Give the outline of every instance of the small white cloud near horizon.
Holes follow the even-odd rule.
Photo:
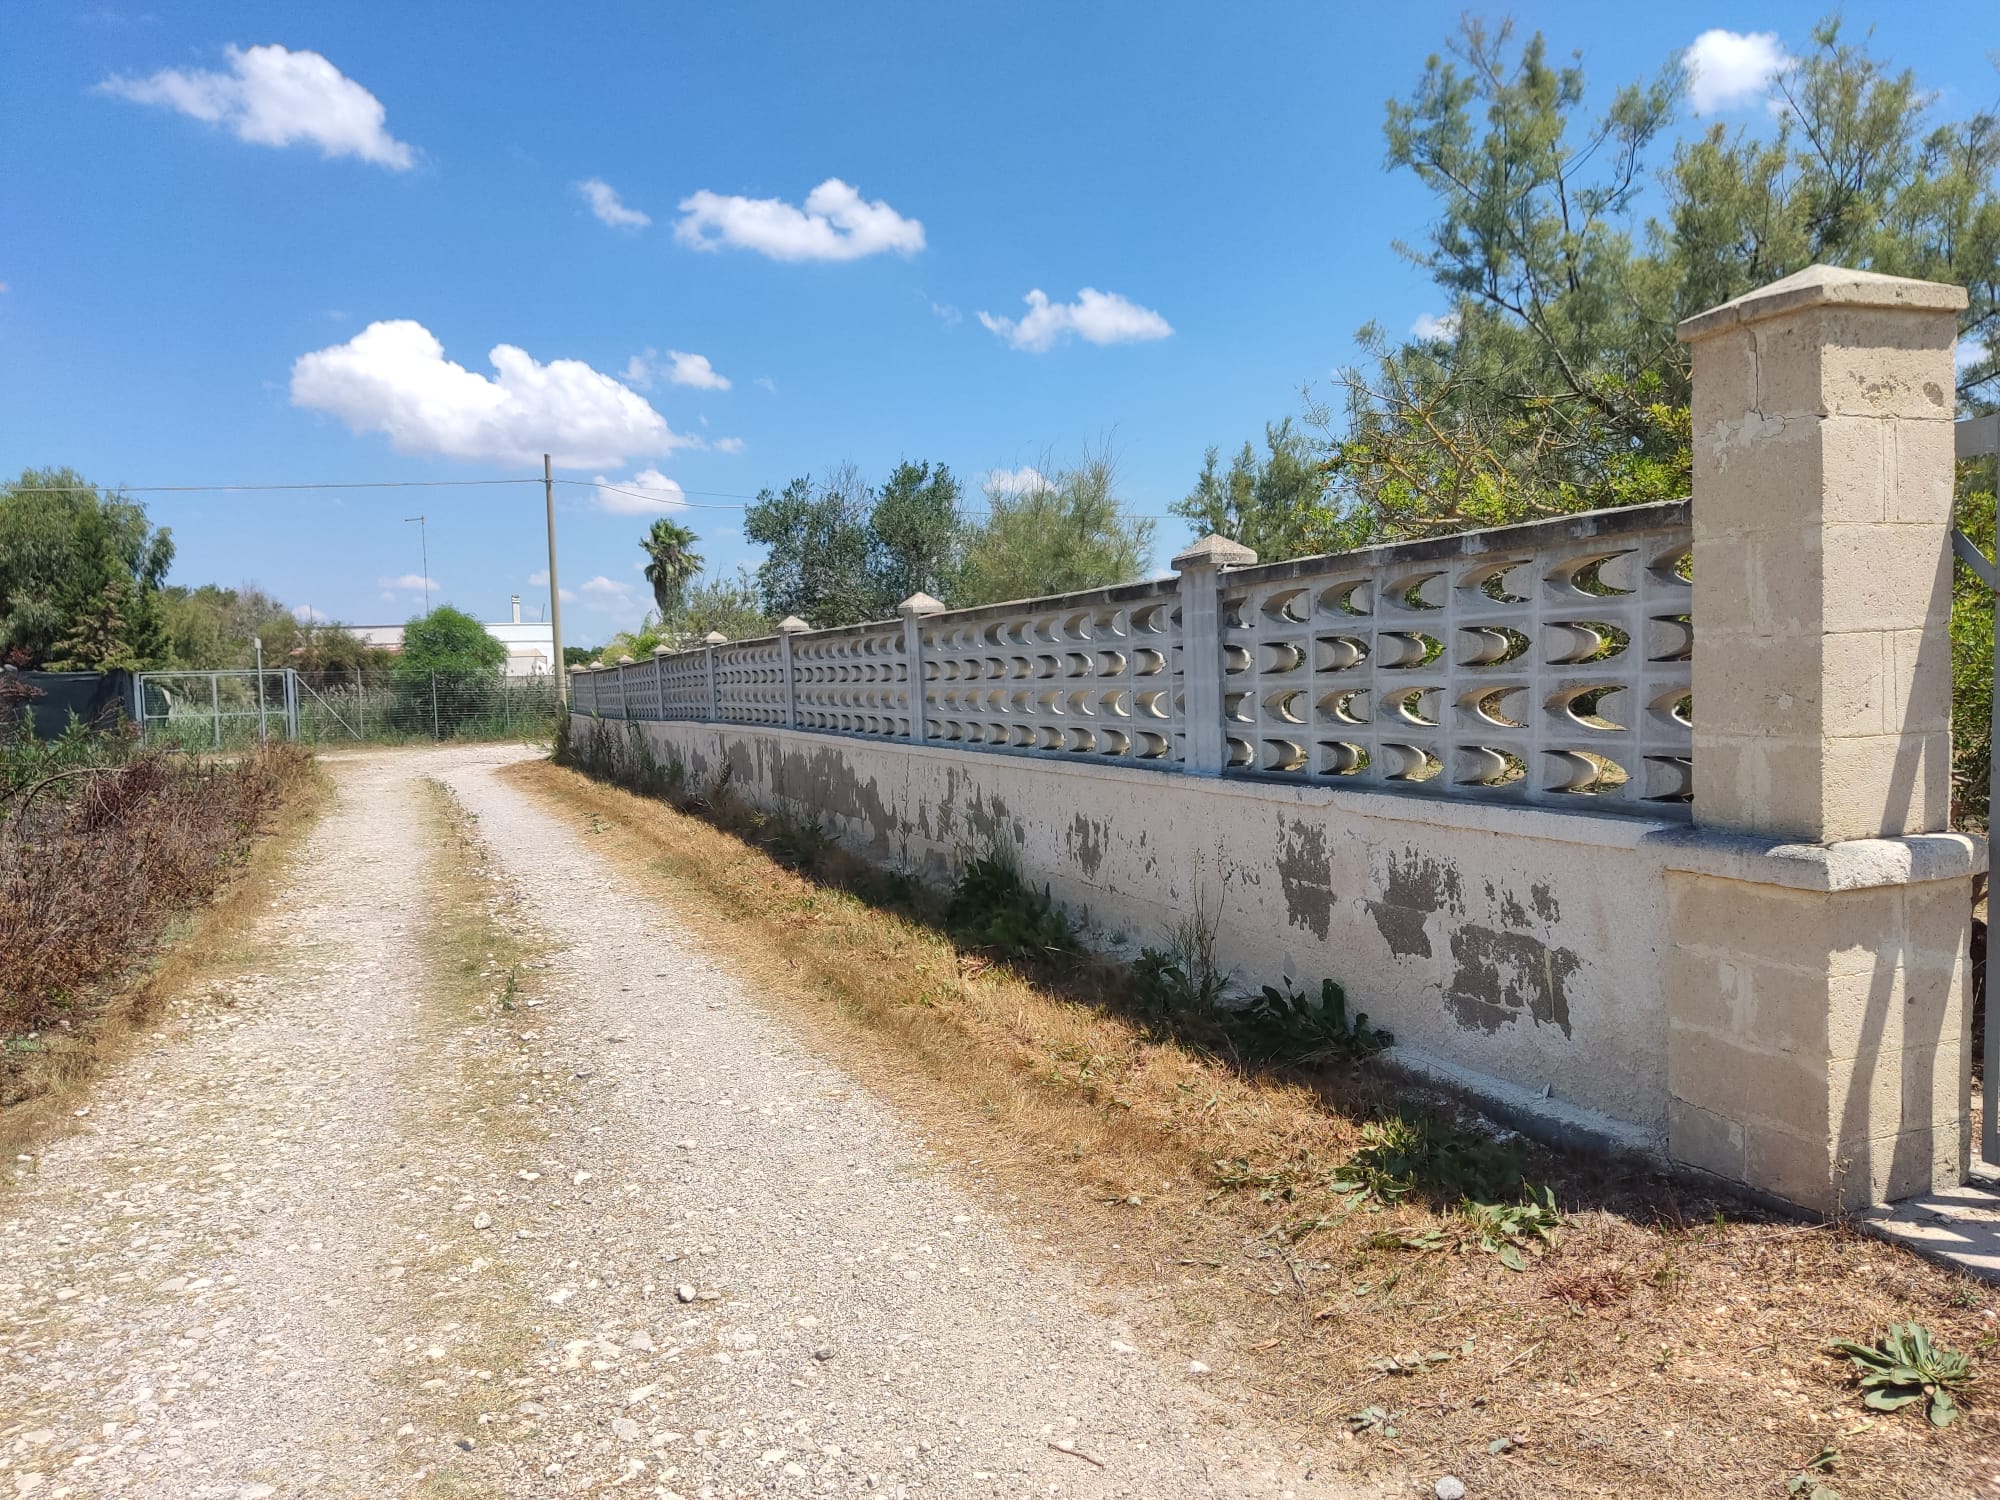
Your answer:
[[[1050,487],[1050,480],[1032,465],[1024,465],[1012,470],[990,469],[983,478],[982,487],[986,492],[1010,497],[1039,491]]]
[[[481,375],[445,358],[441,342],[413,319],[373,322],[347,342],[302,355],[293,365],[290,389],[293,405],[335,416],[355,432],[383,432],[396,452],[533,467],[547,451],[560,468],[590,468],[699,445],[697,440],[674,432],[650,404],[623,384],[578,360],[537,361],[519,347],[499,343],[488,352],[496,377]]]
[[[585,199],[595,217],[606,226],[619,229],[641,229],[651,225],[651,215],[624,205],[617,191],[601,178],[590,178],[575,183],[577,190]]]
[[[704,355],[669,349],[666,363],[661,362],[658,350],[649,346],[640,353],[631,356],[621,377],[625,383],[639,389],[649,390],[662,378],[672,384],[708,390],[726,391],[732,388],[732,382],[714,369],[709,359]]]
[[[1775,32],[1740,33],[1718,28],[1702,32],[1684,53],[1683,60],[1689,76],[1689,99],[1693,112],[1699,117],[1763,99],[1772,78],[1784,68],[1790,60]]]
[[[1032,289],[1024,299],[1030,310],[1019,320],[978,312],[981,324],[1016,349],[1041,353],[1073,334],[1095,345],[1159,340],[1174,332],[1164,317],[1117,294],[1084,287],[1075,303],[1052,303],[1041,289]]]
[[[745,440],[740,437],[732,436],[717,439],[710,445],[715,451],[729,455],[739,455],[743,453],[746,447]]]
[[[416,593],[429,592],[442,592],[442,586],[437,580],[413,573],[408,573],[392,577],[379,577],[377,581],[379,589]]]
[[[778,389],[774,380],[768,376],[759,376],[754,379],[753,384],[770,394],[776,394]]]
[[[594,478],[597,507],[606,513],[620,515],[661,515],[687,509],[683,488],[654,467],[637,471],[627,479],[612,479],[600,474]]]
[[[1411,336],[1424,340],[1453,339],[1456,335],[1459,324],[1458,313],[1439,315],[1424,313],[1415,320],[1410,329]]]
[[[530,574],[527,581],[531,587],[546,589],[550,580],[546,568]],[[575,602],[578,596],[572,589],[565,587],[558,590],[561,602]]]
[[[614,609],[621,608],[630,603],[633,591],[632,585],[599,574],[585,581],[580,587],[584,604],[589,607],[601,609]]]
[[[321,54],[274,45],[224,48],[229,71],[164,69],[143,79],[114,74],[96,86],[96,92],[142,104],[168,108],[206,123],[225,126],[246,143],[281,147],[303,142],[315,143],[326,158],[350,156],[396,171],[408,171],[417,163],[415,149],[386,132],[386,108],[369,90],[346,76]]]
[[[332,616],[310,604],[300,604],[292,607],[290,612],[297,621],[304,624],[317,624],[329,622]]]
[[[674,238],[691,248],[712,252],[728,247],[750,250],[779,261],[848,261],[890,251],[907,257],[926,248],[922,222],[901,216],[883,200],[864,201],[856,189],[838,178],[828,178],[809,193],[802,209],[778,198],[756,199],[701,190],[680,201],[681,218],[675,223]]]

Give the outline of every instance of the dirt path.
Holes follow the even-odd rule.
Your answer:
[[[102,1083],[77,1133],[12,1166],[0,1208],[0,1495],[263,1496],[650,1494],[663,1495],[1330,1496],[1354,1493],[1310,1477],[1309,1459],[1235,1423],[1230,1392],[1089,1310],[1090,1292],[1054,1253],[1019,1239],[929,1158],[912,1129],[757,1010],[655,903],[620,879],[580,834],[494,779],[513,751],[472,749],[360,757],[336,767],[340,793],[222,996],[194,996],[158,1039]],[[425,779],[435,777],[472,816],[501,893],[487,919],[530,932],[547,956],[520,1010],[456,1004],[438,969],[429,862],[449,839]]]

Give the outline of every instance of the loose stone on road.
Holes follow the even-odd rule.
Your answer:
[[[1054,1252],[1026,1244],[922,1149],[912,1129],[745,996],[658,901],[623,879],[582,833],[494,775],[523,750],[482,748],[358,755],[333,766],[339,793],[221,995],[199,995],[99,1086],[77,1131],[17,1163],[0,1197],[0,1496],[562,1495],[612,1490],[655,1495],[1318,1497],[1360,1493],[1309,1475],[1307,1456],[1242,1423],[1221,1379],[1087,1309],[1091,1292]],[[468,1009],[441,998],[423,929],[440,829],[426,777],[444,783],[469,815],[496,888],[490,919],[532,933],[546,955],[531,1010]]]

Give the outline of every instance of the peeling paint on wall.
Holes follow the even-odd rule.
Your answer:
[[[1073,859],[1088,877],[1096,876],[1105,856],[1107,843],[1106,830],[1102,824],[1078,812],[1074,818],[1066,836],[1066,844]]]
[[[1567,948],[1554,948],[1527,934],[1468,924],[1456,928],[1451,935],[1452,956],[1457,966],[1446,989],[1446,998],[1463,1026],[1493,1033],[1502,1025],[1516,1023],[1524,1012],[1538,1025],[1554,1024],[1569,1038],[1571,1026],[1566,984],[1581,966],[1578,956]]]
[[[1462,883],[1456,866],[1409,848],[1401,859],[1390,855],[1382,900],[1370,900],[1365,904],[1392,953],[1400,957],[1431,957],[1432,950],[1426,926],[1426,916],[1445,910],[1463,913]]]
[[[1297,819],[1288,822],[1281,836],[1277,863],[1290,925],[1307,928],[1322,941],[1329,936],[1334,895],[1330,877],[1331,864],[1324,825]]]

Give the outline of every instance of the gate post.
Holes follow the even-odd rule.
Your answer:
[[[1950,582],[1955,314],[1967,304],[1963,289],[1818,265],[1682,323],[1693,357],[1693,829],[1667,861],[1668,1147],[1675,1158],[1815,1210],[1837,1212],[1961,1181],[1967,1164],[1971,878],[1985,856],[1977,842],[1949,833]]]

